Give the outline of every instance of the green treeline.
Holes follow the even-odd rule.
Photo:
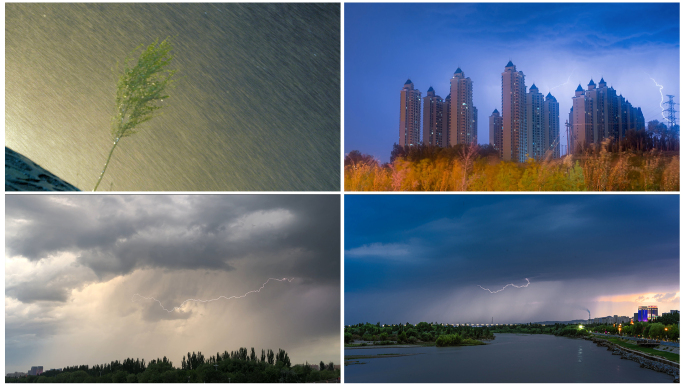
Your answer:
[[[476,345],[484,345],[485,343],[481,341],[474,339],[466,338],[462,338],[460,334],[452,334],[448,335],[442,335],[437,338],[436,342],[436,346],[440,347],[451,346],[458,346],[469,345],[467,346]]]
[[[679,337],[679,328],[677,324],[678,319],[670,319],[671,324],[664,324],[656,321],[652,322],[637,322],[632,325],[628,324],[619,328],[620,325],[608,324],[599,324],[581,325],[571,325],[557,324],[551,325],[531,324],[501,325],[488,328],[493,333],[514,333],[537,334],[550,334],[560,336],[576,337],[583,336],[589,336],[590,332],[607,333],[617,335],[655,339],[662,340],[677,340]]]
[[[588,326],[588,330],[601,333],[618,334],[626,336],[647,338],[652,339],[675,341],[679,339],[679,327],[676,323],[670,324],[665,324],[657,322],[638,322],[631,325],[622,325],[622,329],[620,334],[618,326],[608,325],[603,324],[599,325],[592,325]]]
[[[547,159],[540,161],[529,159],[524,163],[501,161],[492,145],[458,145],[446,148],[422,145],[403,148],[395,144],[390,162],[382,165],[371,156],[353,150],[345,156],[345,177],[344,182],[346,191],[679,191],[679,163],[678,142],[675,151],[665,151],[666,147],[646,146],[647,150],[635,145],[612,145],[610,141],[605,141],[602,146],[588,148],[580,155],[571,155],[558,159]]]
[[[183,357],[180,368],[175,368],[172,362],[165,357],[150,361],[147,365],[144,360],[128,358],[122,362],[114,361],[108,364],[91,366],[85,365],[66,367],[61,371],[51,370],[40,375],[17,378],[5,378],[5,382],[35,383],[39,382],[85,383],[113,382],[117,383],[134,382],[149,383],[209,382],[221,383],[236,382],[242,383],[247,382],[265,383],[270,382],[311,382],[337,379],[340,375],[340,369],[335,370],[332,362],[327,365],[320,363],[321,370],[315,370],[307,365],[292,365],[286,352],[281,349],[276,353],[269,349],[268,351],[262,350],[259,356],[253,347],[250,351],[243,347],[236,351],[219,353],[214,356],[205,357],[201,352],[192,352]]]
[[[380,323],[372,324],[369,323],[345,326],[344,333],[345,344],[351,344],[355,341],[373,341],[376,345],[384,343],[394,344],[395,343],[408,344],[435,343],[439,344],[439,338],[443,336],[450,339],[442,339],[443,346],[452,345],[458,335],[458,340],[460,345],[477,344],[481,344],[474,340],[494,339],[494,337],[491,331],[486,328],[479,328],[467,326],[457,326],[446,324],[421,322],[415,325],[408,323],[402,324],[380,325]]]
[[[680,314],[678,313],[665,313],[654,320],[655,323],[660,323],[666,325],[674,324],[678,324],[680,320]]]
[[[549,334],[559,336],[572,337],[589,336],[590,334],[585,327],[580,328],[579,325],[566,325],[557,323],[553,325],[547,325],[528,323],[530,324],[502,325],[498,325],[491,328],[492,333],[512,333],[535,334]]]

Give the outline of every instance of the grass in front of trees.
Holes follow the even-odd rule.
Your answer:
[[[566,156],[560,159],[548,159],[537,161],[530,159],[524,163],[520,163],[500,160],[496,151],[490,145],[482,146],[477,145],[442,148],[421,145],[405,149],[395,145],[390,162],[382,165],[371,156],[352,151],[345,156],[345,174],[344,183],[346,191],[679,191],[679,158],[678,151],[663,152],[654,148],[649,151],[640,151],[613,147],[608,140],[600,146],[588,149],[579,156]]]

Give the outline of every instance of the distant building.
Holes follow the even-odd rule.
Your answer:
[[[414,89],[414,85],[409,78],[401,89],[400,106],[400,129],[399,146],[412,146],[420,144],[420,128],[421,108],[420,104],[421,100],[421,91]]]
[[[451,105],[449,111],[450,115],[448,128],[449,132],[450,145],[453,146],[457,144],[469,144],[476,140],[477,133],[473,129],[473,120],[474,108],[472,99],[473,95],[472,80],[464,75],[459,66],[453,75],[450,81],[450,101]]]
[[[638,309],[638,322],[647,322],[648,320],[648,307],[646,306],[639,306]]]
[[[451,124],[451,95],[450,92],[444,100],[443,104],[442,123],[443,129],[443,133],[445,136],[445,143],[444,147],[448,147],[451,142],[451,134],[450,130]]]
[[[526,94],[526,129],[524,135],[526,138],[526,144],[525,155],[538,161],[542,159],[544,155],[548,134],[544,132],[542,122],[542,117],[544,100],[544,96],[539,91],[534,83],[530,88],[529,93]]]
[[[29,374],[22,372],[16,372],[12,373],[8,373],[7,372],[6,377],[14,378],[25,377]]]
[[[629,129],[640,130],[645,129],[645,124],[643,114],[640,108],[633,107],[630,102],[620,95],[611,87],[607,87],[604,78],[600,80],[598,89],[592,78],[585,91],[580,84],[576,90],[573,99],[573,104],[569,118],[570,125],[569,152],[574,153],[589,145],[600,145],[604,139],[610,139],[614,142],[622,140]]]
[[[426,98],[423,98],[423,143],[428,145],[440,147],[447,147],[447,136],[445,130],[443,128],[443,105],[444,103],[441,97],[436,95],[433,87],[429,87]]]
[[[506,161],[512,161],[525,162],[527,153],[525,145],[527,141],[526,132],[526,89],[524,75],[522,71],[517,71],[515,65],[509,60],[502,75],[502,106],[503,128],[502,159]]]
[[[623,324],[629,324],[631,321],[631,317],[626,316],[622,316],[615,315],[611,316],[603,317],[593,319],[592,318],[591,323],[605,324],[610,325],[616,324],[614,325]]]
[[[472,133],[471,142],[473,142],[477,143],[478,129],[478,112],[477,108],[473,105],[473,114],[472,127],[471,131]]]
[[[658,307],[656,306],[648,306],[648,320],[655,320],[657,317],[658,319]]]
[[[647,322],[651,320],[655,320],[658,316],[658,307],[656,306],[639,306],[638,309],[638,321],[641,322]]]
[[[559,104],[556,99],[549,92],[547,95],[543,105],[542,124],[542,129],[545,136],[543,145],[544,147],[544,157],[548,151],[551,151],[551,157],[555,159],[560,157],[560,135]]]
[[[28,375],[39,375],[43,373],[43,367],[41,366],[32,366],[28,373]]]
[[[489,118],[489,139],[490,143],[499,153],[499,157],[503,157],[503,151],[502,147],[503,135],[502,128],[503,130],[503,118],[497,109],[495,109],[492,114]]]

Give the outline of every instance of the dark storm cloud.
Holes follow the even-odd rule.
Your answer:
[[[70,292],[69,287],[55,287],[49,284],[44,286],[42,285],[38,285],[34,282],[22,282],[22,283],[6,287],[6,295],[15,298],[24,303],[31,303],[37,301],[48,301],[65,302],[68,298]]]
[[[276,266],[279,272],[292,274],[305,280],[327,283],[339,281],[339,196],[282,196],[278,195],[244,196],[123,196],[8,196],[6,200],[6,254],[11,257],[22,256],[34,262],[44,261],[50,256],[67,251],[78,256],[77,263],[88,267],[102,280],[143,268],[232,270],[234,261],[249,257],[256,264],[273,265],[272,256],[287,252],[287,261]],[[37,279],[6,287],[6,294],[23,301],[46,300],[65,301],[69,289],[95,278],[68,279],[63,276]]]
[[[286,350],[294,363],[329,361],[339,362],[340,318],[340,195],[142,195],[21,195],[6,196],[5,303],[6,368],[11,372],[38,362],[48,367],[105,362],[133,355],[148,360],[165,355],[177,361],[189,351],[228,351],[247,346]],[[89,348],[96,345],[103,348],[93,351]],[[273,281],[285,277],[292,280]]]
[[[433,17],[438,21],[438,27],[450,32],[481,41],[486,41],[490,45],[527,44],[531,41],[547,41],[560,38],[566,41],[583,41],[591,44],[583,49],[622,49],[657,44],[679,46],[679,22],[676,11],[676,5],[658,4],[622,4],[618,6],[606,4],[479,4],[470,6],[463,10],[459,8],[453,15],[458,18],[458,22],[447,22],[442,20],[443,14],[433,9]],[[434,8],[449,8],[449,5],[435,5]]]
[[[416,287],[448,287],[507,282],[528,278],[538,281],[558,281],[595,278],[608,281],[635,274],[657,275],[662,282],[679,282],[679,210],[678,197],[674,195],[644,196],[490,196],[402,196],[398,197],[346,196],[345,209],[345,290],[349,292],[388,288],[409,282]],[[409,254],[394,255],[405,249]]]

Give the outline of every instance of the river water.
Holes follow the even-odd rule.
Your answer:
[[[17,4],[5,5],[5,144],[81,190],[93,189],[113,142],[109,125],[113,114],[117,75],[112,69],[137,46],[173,36],[175,57],[170,68],[178,70],[176,88],[169,90],[161,115],[146,123],[136,135],[123,138],[117,146],[99,190],[131,191],[150,190],[173,191],[214,190],[340,190],[340,4],[161,4]]]
[[[636,382],[673,382],[672,376],[639,367],[638,363],[620,358],[588,341],[547,335],[531,335],[497,334],[495,340],[483,346],[453,347],[440,348],[434,347],[400,348],[345,349],[345,355],[370,355],[390,353],[408,354],[415,353],[421,354],[401,357],[362,359],[363,364],[344,366],[345,382],[388,382],[392,383],[409,382],[431,383],[436,382],[494,383],[511,382],[597,382],[613,382],[617,383]]]

